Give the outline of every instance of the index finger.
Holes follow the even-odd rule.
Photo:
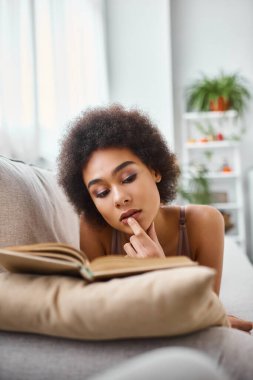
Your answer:
[[[138,235],[143,232],[144,232],[144,231],[140,225],[137,221],[137,220],[131,217],[130,216],[127,220],[127,222],[129,226],[132,230],[134,234],[134,235]]]

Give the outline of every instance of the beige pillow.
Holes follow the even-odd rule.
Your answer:
[[[0,246],[20,245],[44,242],[64,242],[79,248],[79,220],[72,207],[68,202],[63,192],[57,184],[54,173],[48,170],[44,170],[32,165],[9,159],[0,155]]]
[[[31,332],[71,338],[94,340],[137,337],[173,336],[193,332],[211,326],[223,325],[228,327],[228,323],[223,306],[212,289],[215,272],[210,268],[198,266],[157,271],[135,276],[102,282],[93,283],[88,285],[80,279],[56,276],[39,276],[4,273],[0,274],[0,330]]]

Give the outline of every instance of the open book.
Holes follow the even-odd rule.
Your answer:
[[[118,255],[100,256],[90,262],[84,253],[66,244],[56,243],[42,243],[38,244],[0,248],[0,265],[8,271],[18,273],[49,274],[57,274],[77,276],[82,277],[89,281],[132,275],[155,270],[196,265],[198,264],[185,256],[177,256],[162,258],[132,258]]]

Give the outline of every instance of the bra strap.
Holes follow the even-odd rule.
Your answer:
[[[180,255],[184,255],[190,257],[191,257],[187,231],[186,220],[186,214],[185,207],[183,206],[181,207],[180,207],[179,226],[179,241],[177,254]]]

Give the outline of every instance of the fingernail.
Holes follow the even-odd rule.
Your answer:
[[[129,217],[127,220],[127,221],[129,224],[133,223],[133,218]]]

